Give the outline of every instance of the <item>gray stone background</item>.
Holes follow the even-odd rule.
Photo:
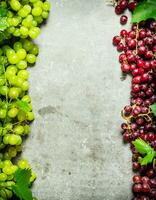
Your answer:
[[[32,98],[36,119],[32,125],[31,130],[31,136],[26,140],[24,150],[23,157],[28,158],[35,171],[39,174],[33,189],[35,195],[41,200],[131,200],[131,184],[132,180],[131,163],[131,155],[128,145],[123,145],[120,133],[120,125],[122,121],[120,117],[120,109],[129,102],[129,93],[130,77],[125,81],[121,81],[121,76],[120,67],[118,61],[118,54],[112,44],[112,37],[120,32],[121,27],[119,23],[119,18],[114,13],[113,7],[107,6],[105,0],[51,0],[52,6],[52,10],[47,25],[42,27],[42,33],[36,41],[39,44],[40,52],[36,66],[30,69],[30,94]]]

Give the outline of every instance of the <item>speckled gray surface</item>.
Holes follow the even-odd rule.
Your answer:
[[[120,31],[119,18],[115,15],[112,7],[108,7],[104,0],[51,0],[53,7],[47,26],[42,27],[42,34],[36,41],[40,47],[40,54],[36,66],[30,70],[31,93],[36,119],[32,126],[32,135],[26,140],[23,156],[28,158],[33,167],[38,172],[38,178],[34,186],[34,194],[39,197],[39,200],[131,200],[131,166],[130,162],[131,158],[129,147],[122,144],[120,133],[120,124],[122,120],[120,117],[120,111],[123,106],[127,104],[129,95],[129,78],[125,81],[121,81],[120,67],[118,63],[118,54],[111,44],[112,37]]]

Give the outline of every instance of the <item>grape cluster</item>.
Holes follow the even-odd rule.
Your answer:
[[[19,160],[15,159],[22,150],[22,141],[30,132],[30,124],[34,119],[34,114],[32,110],[31,98],[28,93],[29,88],[29,84],[28,80],[29,76],[29,72],[27,69],[35,64],[39,50],[38,46],[31,40],[38,36],[40,32],[40,26],[48,17],[50,9],[50,2],[43,0],[5,0],[0,2],[0,15],[7,11],[5,19],[7,22],[7,28],[0,32],[0,103],[0,200],[6,200],[12,198],[13,194],[12,186],[16,184],[16,181],[14,176],[17,169],[30,169],[31,171],[30,185],[35,180],[36,176],[27,161],[23,159]],[[1,37],[3,35],[6,37]]]
[[[50,4],[48,1],[36,0],[10,0],[6,1],[6,0],[0,2],[0,6],[4,8],[7,8],[8,12],[7,13],[7,22],[8,26],[6,30],[4,32],[6,39],[10,39],[12,36],[16,37],[25,38],[29,38],[27,37],[34,39],[40,34],[40,25],[48,18],[50,9]]]
[[[137,24],[133,24],[130,31],[124,30],[126,29],[121,30],[120,34],[113,37],[113,43],[117,48],[120,53],[119,57],[119,61],[121,65],[121,70],[124,75],[130,74],[132,78],[131,85],[131,92],[130,105],[125,106],[121,113],[123,118],[125,119],[125,123],[121,124],[123,138],[124,142],[130,143],[132,154],[132,166],[133,170],[138,173],[133,177],[133,188],[134,196],[133,200],[156,200],[156,176],[155,165],[149,164],[146,166],[140,166],[139,160],[141,155],[137,152],[132,142],[138,138],[140,138],[147,142],[156,150],[156,122],[155,117],[152,112],[150,106],[156,102],[156,33],[156,21],[152,20],[148,20]],[[115,8],[116,14],[122,14],[127,8],[131,11],[133,11],[137,4],[137,1],[119,0]]]

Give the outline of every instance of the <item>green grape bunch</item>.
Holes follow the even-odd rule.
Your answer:
[[[48,18],[50,9],[50,3],[45,0],[4,0],[0,2],[0,200],[14,199],[27,200],[36,200],[37,198],[33,196],[30,187],[36,178],[36,174],[31,168],[27,160],[23,159],[17,160],[17,155],[22,152],[22,145],[23,141],[30,132],[30,124],[35,118],[33,111],[31,98],[28,93],[29,89],[29,72],[27,69],[35,64],[39,53],[39,48],[32,40],[36,38],[40,33],[40,25]]]
[[[0,35],[0,40],[2,41],[5,39],[10,39],[12,36],[17,37],[24,38],[28,38],[35,39],[40,33],[40,27],[43,22],[48,18],[50,9],[50,4],[48,1],[34,0],[6,0],[0,2],[0,16],[1,16],[1,12],[3,17],[1,17],[0,22],[0,29],[2,25],[3,31]]]

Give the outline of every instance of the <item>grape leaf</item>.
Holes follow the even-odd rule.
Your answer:
[[[0,17],[0,31],[4,31],[8,26],[7,19],[6,17]]]
[[[13,191],[16,196],[20,198],[20,200],[33,200],[32,193],[30,189],[29,188],[29,183],[31,175],[31,170],[29,169],[18,169],[15,173],[15,178],[16,184],[12,186]]]
[[[132,142],[138,152],[138,153],[143,154],[141,155],[147,154],[154,151],[152,147],[150,145],[140,138],[138,139],[136,139],[136,140]]]
[[[154,115],[155,117],[156,115],[156,103],[155,103],[150,106],[150,107],[152,111],[152,112]]]
[[[2,6],[0,6],[0,17],[6,17],[7,15],[8,10]]]
[[[132,18],[132,23],[139,23],[141,21],[146,20],[152,18],[156,20],[156,0],[145,0],[141,2],[137,5],[137,6],[133,13]]]
[[[148,153],[145,157],[140,160],[140,164],[142,165],[146,165],[150,163],[152,163],[153,160],[155,156],[155,151],[152,151]]]
[[[25,112],[27,112],[31,111],[29,104],[25,101],[24,101],[17,99],[17,105],[19,109]]]

